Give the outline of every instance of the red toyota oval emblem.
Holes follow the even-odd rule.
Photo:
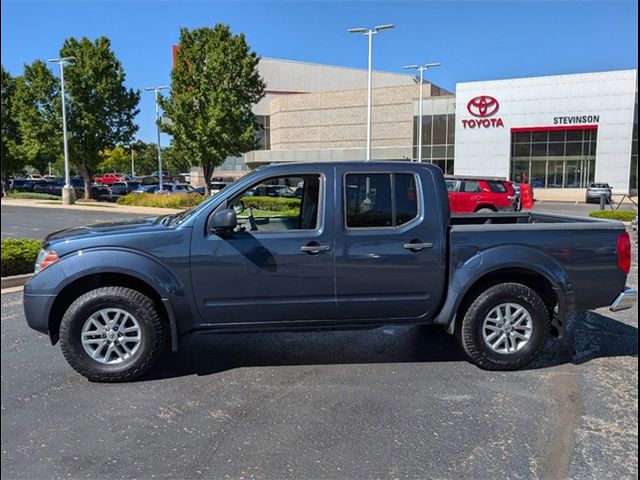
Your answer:
[[[487,117],[491,116],[496,113],[499,109],[499,102],[493,97],[486,95],[481,95],[483,96],[478,96],[470,100],[467,105],[467,109],[471,115],[478,117]]]

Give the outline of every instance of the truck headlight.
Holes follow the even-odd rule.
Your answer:
[[[59,260],[59,258],[55,251],[51,250],[43,249],[39,253],[35,264],[35,268],[34,272],[37,273]]]

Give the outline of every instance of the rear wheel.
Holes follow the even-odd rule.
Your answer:
[[[476,210],[476,213],[495,213],[495,210],[494,210],[490,208],[484,207]]]
[[[165,337],[165,327],[153,301],[142,293],[123,287],[103,287],[86,293],[73,302],[64,315],[60,328],[60,340],[63,353],[68,363],[79,373],[92,381],[105,382],[115,382],[131,380],[141,376],[152,367],[162,353]]]
[[[514,370],[524,367],[539,355],[544,346],[548,336],[550,325],[549,312],[541,297],[533,290],[527,286],[515,283],[503,283],[489,287],[478,295],[465,312],[457,330],[458,338],[463,349],[473,363],[483,368],[491,370]]]

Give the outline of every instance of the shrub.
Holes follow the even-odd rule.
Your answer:
[[[281,212],[294,211],[299,210],[301,203],[300,199],[295,198],[279,197],[257,196],[251,197],[242,197],[246,209],[250,207],[259,210],[264,210]]]
[[[24,199],[31,199],[52,200],[56,200],[60,201],[62,197],[53,195],[41,193],[29,192],[21,192],[13,191],[7,198]]]
[[[142,193],[138,194],[129,194],[122,197],[118,198],[117,203],[121,205],[137,206],[180,209],[181,208],[189,208],[197,205],[203,201],[206,197],[196,193],[188,194],[178,194],[172,195],[149,193]]]
[[[1,277],[29,273],[34,272],[34,266],[41,247],[41,242],[37,240],[27,239],[9,239],[1,241]]]
[[[632,221],[637,216],[637,212],[633,211],[611,210],[596,210],[590,212],[589,215],[591,217],[612,220],[616,220],[628,222]]]

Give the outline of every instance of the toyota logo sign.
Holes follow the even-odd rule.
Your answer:
[[[488,117],[494,115],[499,109],[499,102],[493,97],[486,95],[482,95],[473,98],[468,102],[467,107],[468,112],[472,115],[476,117]]]

